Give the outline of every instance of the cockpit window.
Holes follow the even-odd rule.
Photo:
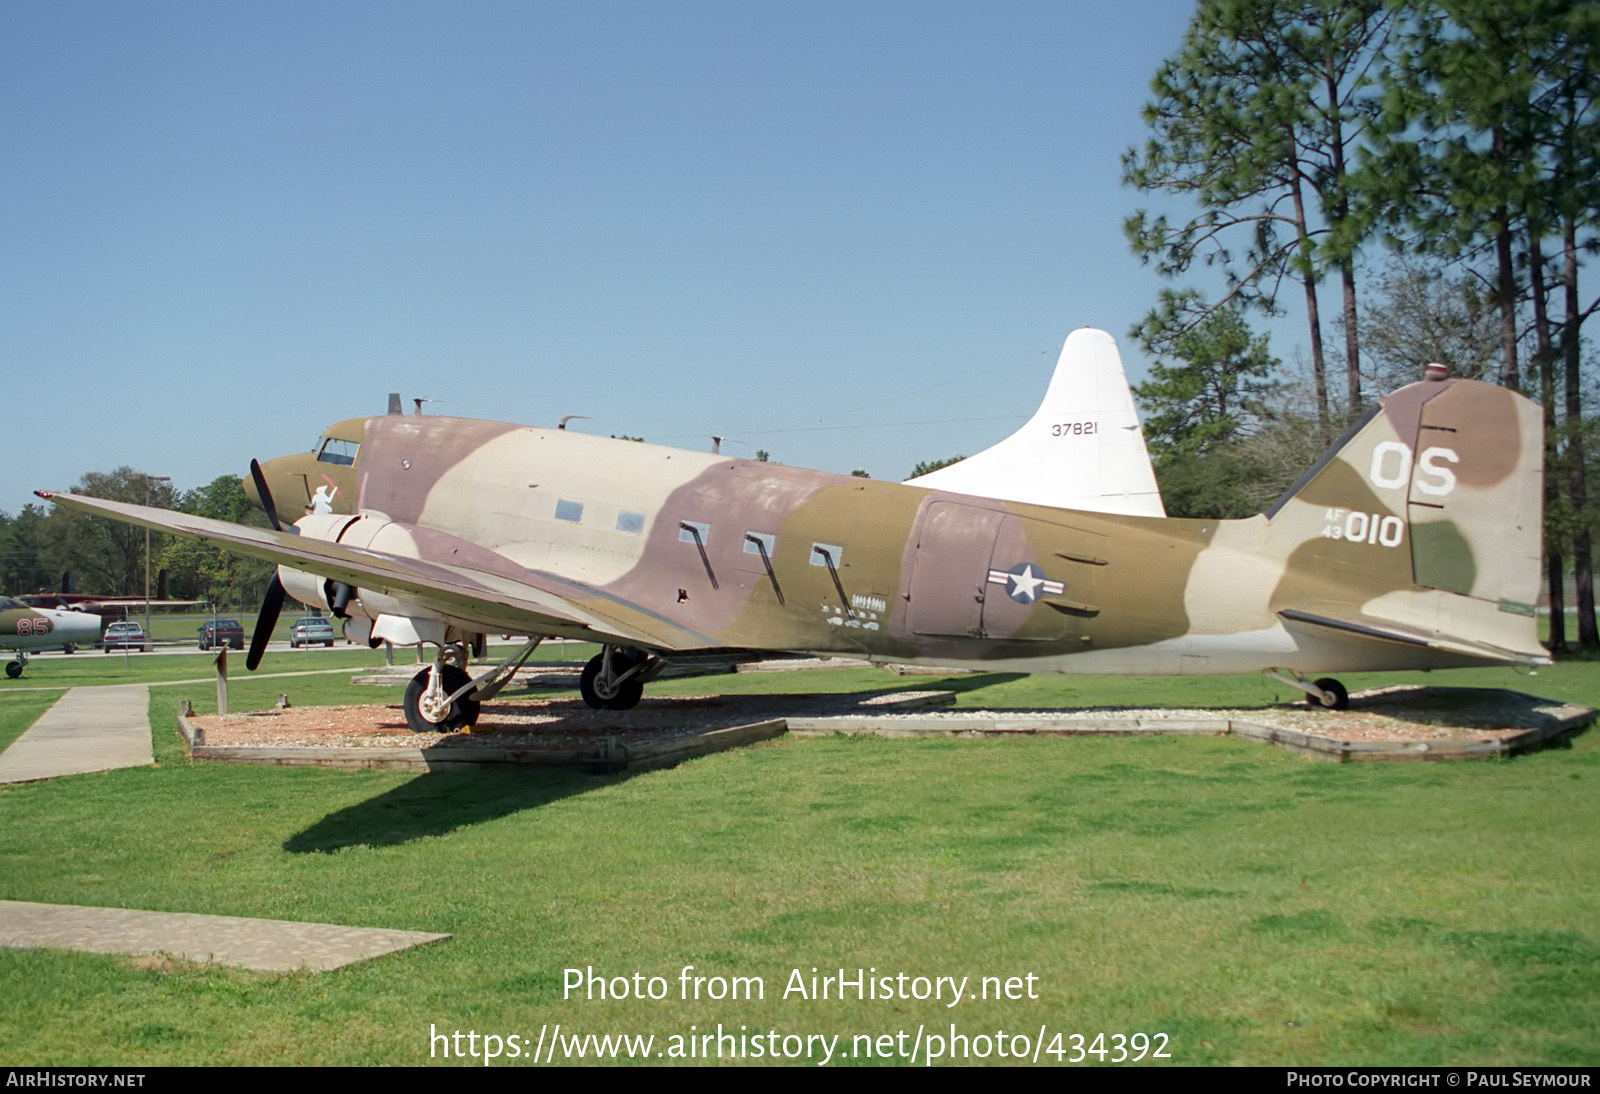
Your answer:
[[[27,608],[26,605],[21,602],[8,597],[0,596],[0,611],[7,611]]]
[[[359,443],[351,441],[328,438],[323,444],[317,455],[317,461],[344,466],[354,465],[359,449]]]

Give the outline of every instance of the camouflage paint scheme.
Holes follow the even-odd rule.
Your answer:
[[[1545,664],[1534,617],[1542,528],[1542,416],[1537,406],[1513,392],[1472,380],[1415,383],[1386,398],[1265,514],[1238,521],[1163,519],[1054,509],[553,430],[446,417],[392,415],[340,422],[323,435],[360,445],[353,463],[326,462],[313,453],[271,460],[263,469],[281,511],[328,484],[334,509],[301,518],[297,536],[72,495],[45,495],[58,503],[204,540],[278,562],[290,594],[326,609],[332,581],[356,587],[346,631],[359,639],[405,619],[425,641],[468,641],[476,634],[562,635],[656,653],[778,651],[1032,672],[1239,673],[1272,667],[1300,672],[1435,668],[1487,662]]]

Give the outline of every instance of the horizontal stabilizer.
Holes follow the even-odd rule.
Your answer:
[[[1497,661],[1508,661],[1529,664],[1549,664],[1549,657],[1480,642],[1425,631],[1419,628],[1384,620],[1340,618],[1283,608],[1278,614],[1286,623],[1339,632],[1358,638],[1423,647]]]
[[[984,451],[936,471],[908,480],[906,484],[993,499],[1112,514],[1163,517],[1165,513],[1115,339],[1104,331],[1082,327],[1067,338],[1043,401],[1033,416],[1019,431]]]

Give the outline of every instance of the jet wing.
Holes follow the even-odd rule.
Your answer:
[[[348,584],[414,602],[440,613],[481,622],[487,629],[521,634],[591,632],[600,640],[619,640],[631,645],[664,651],[721,649],[725,644],[638,604],[548,572],[519,569],[516,577],[358,548],[284,531],[246,526],[168,510],[70,494],[38,491],[38,496],[55,503],[119,521],[179,535]]]

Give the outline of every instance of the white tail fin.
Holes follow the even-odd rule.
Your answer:
[[[1106,513],[1160,517],[1165,514],[1116,342],[1106,331],[1081,327],[1067,338],[1042,403],[1030,421],[1012,435],[978,454],[936,471],[908,480],[908,484],[995,499]]]

